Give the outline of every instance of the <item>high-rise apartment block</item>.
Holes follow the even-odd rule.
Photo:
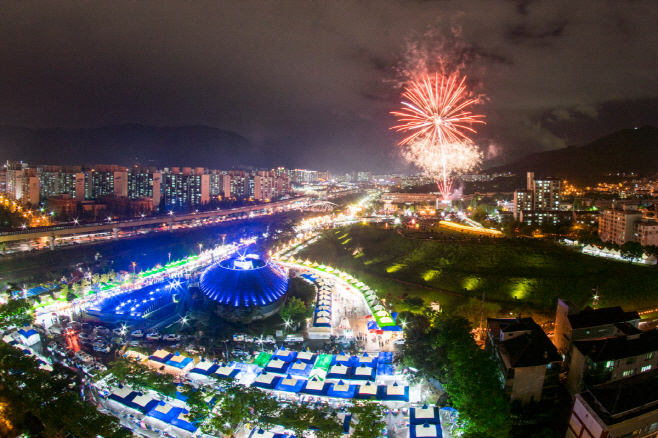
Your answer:
[[[551,223],[556,224],[565,220],[571,220],[571,216],[558,214],[559,210],[561,183],[559,178],[550,177],[536,178],[533,172],[527,172],[526,189],[516,190],[514,196],[514,208],[513,215],[516,220],[532,225],[534,224]]]

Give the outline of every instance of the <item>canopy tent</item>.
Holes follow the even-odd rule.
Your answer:
[[[220,366],[208,361],[201,361],[190,371],[188,375],[190,379],[195,380],[207,380]]]
[[[159,402],[159,401],[153,398],[148,395],[139,395],[133,399],[132,402],[134,404],[133,408],[140,412],[140,413],[145,414],[155,407]]]
[[[332,359],[332,365],[341,364],[345,366],[351,367],[355,366],[358,362],[358,360],[356,356],[350,356],[342,351],[337,355],[335,355]]]
[[[191,436],[197,429],[197,427],[189,421],[188,417],[189,411],[184,409],[178,416],[171,421],[173,435],[174,434],[184,438],[192,437]]]
[[[394,324],[394,322],[392,318],[388,317],[384,317],[380,319],[379,318],[379,322],[378,320],[380,326],[385,323],[388,324]]]
[[[370,366],[366,366],[364,363],[360,366],[354,368],[353,375],[353,380],[357,380],[376,381],[376,369]]]
[[[423,424],[410,425],[409,430],[409,438],[439,438],[443,437],[442,431],[440,425],[434,424],[425,423]]]
[[[223,378],[228,378],[233,379],[238,378],[239,375],[241,371],[238,369],[234,367],[223,365],[222,366],[217,368],[214,374],[218,377]]]
[[[263,389],[271,390],[275,388],[275,387],[281,379],[281,377],[275,375],[267,372],[262,372],[256,379],[251,386],[256,387]]]
[[[371,289],[366,285],[364,285],[361,289],[363,292],[368,291]]]
[[[340,320],[339,328],[345,330],[350,330],[351,328],[348,318],[344,317]]]
[[[338,364],[331,367],[328,372],[326,378],[329,379],[351,379],[353,372],[353,367],[347,367],[341,364]]]
[[[179,407],[175,407],[167,403],[160,401],[156,406],[147,413],[144,422],[152,427],[163,430],[169,427],[172,420],[178,416],[182,411],[183,409]]]
[[[318,301],[318,306],[330,306],[331,304],[330,300],[322,299]]]
[[[275,358],[268,363],[264,370],[269,373],[286,374],[287,371],[290,365],[290,363],[277,358]]]
[[[315,324],[313,324],[317,327],[321,327],[323,326],[327,327],[330,327],[330,321],[328,318],[324,317],[319,317],[318,319],[317,317]]]
[[[328,392],[329,384],[324,382],[317,378],[313,377],[305,382],[302,388],[301,392],[307,394],[311,395],[324,396]]]
[[[298,376],[307,378],[310,374],[313,368],[313,364],[304,362],[298,360],[290,366],[288,369],[289,376],[290,375]]]
[[[410,424],[414,425],[421,424],[440,424],[439,407],[425,405],[421,408],[410,408],[409,419]]]
[[[372,309],[374,311],[378,311],[385,310],[385,308],[380,304],[373,306]]]
[[[391,385],[381,386],[379,388],[379,397],[381,400],[396,401],[409,401],[409,386],[400,385],[396,382]]]
[[[331,310],[331,307],[327,305],[321,305],[316,307],[317,310]]]
[[[376,296],[376,292],[374,290],[370,289],[369,289],[365,291],[365,295],[368,296],[374,296],[372,295]]]
[[[278,391],[297,393],[299,393],[304,386],[305,380],[301,379],[292,378],[289,374],[286,378],[281,379],[276,385],[274,389]]]
[[[297,356],[297,352],[284,348],[286,347],[282,347],[278,350],[277,350],[274,356],[276,360],[277,359],[281,360],[285,362],[293,362]]]
[[[357,389],[356,385],[351,385],[341,380],[335,384],[330,384],[327,394],[328,397],[345,398],[354,398]]]
[[[297,354],[297,361],[299,361],[310,364],[314,364],[318,356],[314,353],[307,351],[302,351]]]
[[[372,356],[370,355],[366,352],[365,352],[360,356],[358,358],[358,363],[368,365],[377,363],[376,359],[376,356]]]
[[[361,399],[371,399],[377,397],[378,389],[377,385],[369,381],[364,384],[359,386],[357,391],[354,398]]]
[[[382,317],[384,317],[388,315],[388,312],[384,310],[380,310],[375,313],[375,316]]]
[[[327,311],[323,310],[322,311],[318,311],[317,314],[318,317],[330,317],[331,315],[331,313]]]

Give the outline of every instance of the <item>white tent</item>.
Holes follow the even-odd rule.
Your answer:
[[[331,316],[330,312],[326,311],[321,311],[316,314],[320,317],[329,317]]]
[[[377,305],[373,307],[373,310],[376,311],[384,310],[385,308],[381,305]]]
[[[322,324],[329,324],[330,322],[330,320],[328,318],[324,317],[320,317],[318,318],[317,318],[316,322]]]
[[[394,321],[389,317],[384,317],[380,319],[381,324],[382,323],[393,323]]]
[[[375,313],[376,316],[383,317],[388,315],[388,312],[384,311],[385,310],[380,310]]]

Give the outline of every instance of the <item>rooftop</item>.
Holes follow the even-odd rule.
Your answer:
[[[658,409],[658,369],[622,380],[595,386],[579,394],[600,417],[608,425],[628,420],[630,416],[637,416]]]
[[[573,346],[579,350],[582,354],[588,357],[594,362],[600,362],[621,359],[645,354],[651,352],[658,351],[658,329],[654,329],[649,331],[636,334],[631,337],[624,336],[612,338],[589,340],[574,341]]]
[[[597,309],[593,309],[588,306],[577,314],[569,315],[568,318],[572,329],[577,329],[602,326],[605,325],[640,320],[640,316],[636,311],[624,312],[620,306]]]
[[[557,349],[547,336],[541,327],[531,318],[488,318],[487,320],[489,331],[494,339],[499,339],[500,333],[507,333],[515,331],[519,332],[523,331],[530,332],[530,334],[525,333],[497,343],[501,355],[506,355],[512,368],[539,366],[562,361],[562,356],[558,353]]]

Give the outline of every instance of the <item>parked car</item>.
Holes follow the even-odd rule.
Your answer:
[[[405,338],[400,338],[402,339],[397,339],[393,341],[394,344],[401,345],[405,344],[406,340]]]
[[[154,341],[160,340],[163,337],[159,334],[155,333],[149,333],[146,337],[147,340]]]
[[[87,353],[81,350],[79,350],[79,351],[75,353],[75,357],[84,362],[91,362],[93,361],[93,357]]]
[[[165,335],[162,339],[165,341],[173,342],[177,342],[180,340],[180,336],[175,334],[167,334],[169,335]]]
[[[241,348],[236,347],[234,348],[233,349],[232,354],[236,356],[244,356],[248,354],[246,351]]]
[[[110,332],[109,328],[105,327],[97,327],[94,331],[97,333],[101,333],[106,335],[110,333]]]
[[[291,335],[287,335],[284,341],[286,343],[299,343],[304,342],[304,338],[302,335],[298,335],[290,334]]]
[[[135,340],[133,340],[130,342],[130,346],[134,347],[138,347],[140,346],[140,342]]]
[[[235,342],[243,342],[244,340],[244,335],[239,335],[235,334],[237,335],[233,335],[232,340]]]
[[[250,336],[245,334],[244,337],[244,342],[253,343],[256,338]]]
[[[111,349],[110,348],[107,344],[99,343],[94,343],[92,346],[94,350],[95,351],[107,353],[109,353]]]
[[[131,335],[134,338],[143,338],[144,336],[144,332],[141,330],[136,330],[132,332]]]
[[[263,341],[264,343],[271,344],[276,344],[276,339],[271,335],[267,335]]]

